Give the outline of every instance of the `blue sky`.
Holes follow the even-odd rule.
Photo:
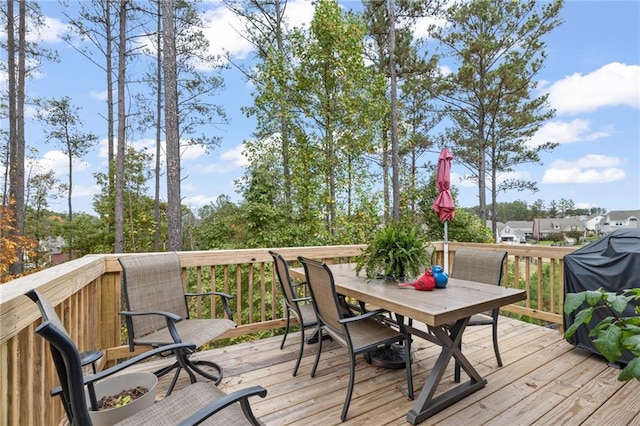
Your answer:
[[[546,38],[548,56],[545,69],[539,74],[540,90],[549,93],[551,106],[557,110],[556,118],[545,124],[531,143],[549,140],[559,142],[560,146],[550,154],[542,154],[543,165],[525,165],[513,175],[538,182],[538,193],[514,192],[499,195],[499,201],[524,200],[531,204],[539,198],[547,202],[564,198],[573,200],[578,207],[603,207],[608,210],[640,210],[640,1],[576,1],[568,0],[561,14],[564,23]],[[29,86],[29,95],[55,97],[69,96],[74,104],[80,106],[85,128],[97,134],[103,141],[74,167],[74,211],[92,212],[92,196],[98,191],[92,173],[106,169],[106,133],[103,118],[105,108],[105,89],[103,73],[59,39],[64,29],[63,17],[57,1],[42,2],[44,12],[47,16],[48,29],[39,36],[41,45],[59,50],[62,61],[57,64],[46,64]],[[230,119],[229,125],[214,130],[222,139],[222,146],[209,154],[200,149],[191,149],[182,156],[183,178],[182,194],[185,204],[194,209],[214,201],[222,194],[239,199],[233,181],[242,175],[242,143],[251,137],[255,122],[243,116],[239,109],[251,103],[251,90],[240,73],[232,69],[223,73],[226,87],[214,101],[223,105]],[[205,1],[209,36],[214,50],[224,46],[240,63],[251,57],[251,47],[236,34],[241,24],[216,0]],[[41,132],[37,123],[28,118],[27,144],[39,147],[39,164],[55,170],[62,181],[66,181],[66,160],[53,144],[43,144]],[[452,182],[459,190],[458,204],[465,207],[477,205],[477,187],[458,179],[465,171],[454,159]],[[297,25],[310,21],[313,11],[310,0],[289,0],[288,10],[290,22]],[[62,212],[66,210],[64,198],[50,201],[51,209]],[[132,141],[135,147],[151,146],[153,135]],[[360,8],[360,2],[342,1],[345,7]],[[437,153],[423,157],[424,162],[437,162]],[[416,30],[418,34],[424,26],[423,22]]]

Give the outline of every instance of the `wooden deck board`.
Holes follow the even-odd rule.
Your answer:
[[[563,340],[560,332],[507,318],[500,317],[499,342],[504,366],[498,368],[492,346],[490,326],[468,327],[463,340],[463,351],[488,382],[487,386],[426,420],[423,425],[574,425],[617,425],[640,424],[640,396],[637,382],[624,383],[617,381],[619,370],[608,366],[601,358],[572,346]],[[281,336],[200,352],[198,358],[216,360],[224,369],[225,375],[220,387],[228,392],[254,385],[264,386],[268,391],[267,398],[251,400],[254,412],[267,425],[338,425],[348,383],[348,360],[345,350],[332,342],[325,340],[316,377],[309,376],[319,345],[305,345],[304,355],[296,377],[292,376],[300,340],[300,332],[289,334],[284,348],[280,350]],[[356,368],[356,382],[347,420],[343,425],[406,425],[405,415],[414,403],[406,398],[406,378],[404,370],[388,370],[369,365],[359,356]],[[417,396],[439,353],[439,348],[416,337],[412,345],[414,386]],[[453,363],[450,363],[438,389],[438,395],[453,386]],[[153,371],[168,361],[155,361],[137,367]],[[162,377],[158,386],[166,390],[170,377]],[[188,385],[187,374],[182,374],[177,387]]]

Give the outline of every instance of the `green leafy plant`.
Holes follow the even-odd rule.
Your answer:
[[[371,241],[361,255],[356,258],[356,273],[359,274],[364,268],[367,278],[378,278],[379,276],[390,277],[394,279],[404,279],[408,276],[416,277],[421,273],[420,269],[430,265],[430,260],[427,253],[427,248],[429,244],[425,235],[417,226],[394,221],[384,226],[377,231]]]
[[[591,322],[594,312],[598,309],[605,309],[611,314],[599,322],[589,333],[595,347],[608,361],[614,363],[619,359],[626,348],[634,357],[621,372],[618,378],[621,381],[627,381],[633,378],[640,380],[640,307],[635,306],[635,316],[622,316],[629,303],[635,300],[640,300],[640,288],[624,290],[622,293],[607,292],[602,289],[567,294],[563,311],[567,314],[577,311],[574,322],[565,332],[565,338],[572,337],[581,325],[587,325]],[[586,301],[587,308],[580,309]]]

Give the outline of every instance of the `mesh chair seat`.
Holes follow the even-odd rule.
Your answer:
[[[350,341],[354,352],[359,353],[372,350],[374,348],[390,343],[398,342],[403,339],[403,335],[386,325],[375,319],[366,319],[366,320],[349,323],[348,328]],[[337,332],[331,328],[326,327],[322,330],[327,333],[338,343],[344,347],[350,346],[343,332]]]
[[[218,319],[214,321],[207,319],[191,319],[180,321],[175,323],[175,327],[182,341],[194,344],[196,347],[200,347],[216,338],[228,330],[236,327],[235,322],[227,319]],[[146,335],[140,338],[134,338],[135,344],[157,346],[175,343],[167,327]]]
[[[299,308],[302,318],[302,322],[307,325],[307,327],[316,325],[317,321],[316,314],[313,308],[313,305],[309,303],[310,304],[299,304]]]
[[[118,423],[117,426],[162,425],[177,425],[186,418],[213,402],[228,395],[212,384],[200,382],[188,386],[162,400],[163,404],[157,404]],[[216,413],[200,424],[207,425],[244,426],[254,424],[244,416],[241,406],[236,403]]]

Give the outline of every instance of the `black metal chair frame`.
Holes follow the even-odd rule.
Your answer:
[[[282,255],[273,251],[268,252],[273,257],[276,274],[284,297],[286,316],[286,321],[285,332],[279,349],[283,349],[290,327],[291,313],[295,317],[300,325],[300,330],[301,334],[299,351],[296,363],[293,372],[293,376],[296,376],[301,360],[304,348],[305,340],[305,329],[310,328],[317,328],[317,320],[310,296],[298,297],[305,291],[300,291],[300,289],[307,286],[306,282],[296,283],[292,283],[288,268],[287,262]],[[309,344],[315,342],[310,340]],[[304,289],[308,292],[308,288]]]
[[[337,342],[348,350],[350,359],[350,371],[348,388],[341,416],[342,421],[346,420],[355,382],[355,374],[356,356],[362,354],[366,357],[369,352],[378,348],[398,342],[405,342],[405,364],[407,379],[407,395],[409,399],[413,399],[413,385],[411,363],[411,337],[406,331],[402,322],[398,321],[392,325],[399,328],[399,332],[388,324],[387,311],[381,309],[367,312],[359,315],[347,316],[339,296],[336,292],[333,274],[326,264],[302,257],[297,258],[303,264],[307,281],[311,291],[313,305],[316,310],[318,321],[319,346],[315,361],[312,369],[311,376],[315,376],[322,350],[323,331],[328,333]],[[359,333],[360,346],[354,348],[352,334]]]
[[[193,344],[179,343],[153,349],[93,375],[83,376],[80,355],[73,341],[51,321],[45,321],[36,328],[36,332],[49,342],[52,356],[61,384],[64,405],[70,424],[76,426],[83,426],[92,424],[85,395],[85,385],[89,391],[91,407],[97,407],[97,403],[93,386],[96,382],[121,371],[139,362],[166,352],[195,349]],[[254,386],[233,393],[214,401],[203,407],[194,407],[193,413],[180,424],[187,425],[197,425],[235,402],[239,402],[247,421],[254,425],[263,424],[254,417],[249,403],[248,398],[255,395],[265,397],[267,391],[259,386]],[[166,405],[166,410],[172,410],[170,398],[156,403]],[[188,392],[196,389],[188,387],[178,392]],[[201,386],[215,385],[201,382]]]

